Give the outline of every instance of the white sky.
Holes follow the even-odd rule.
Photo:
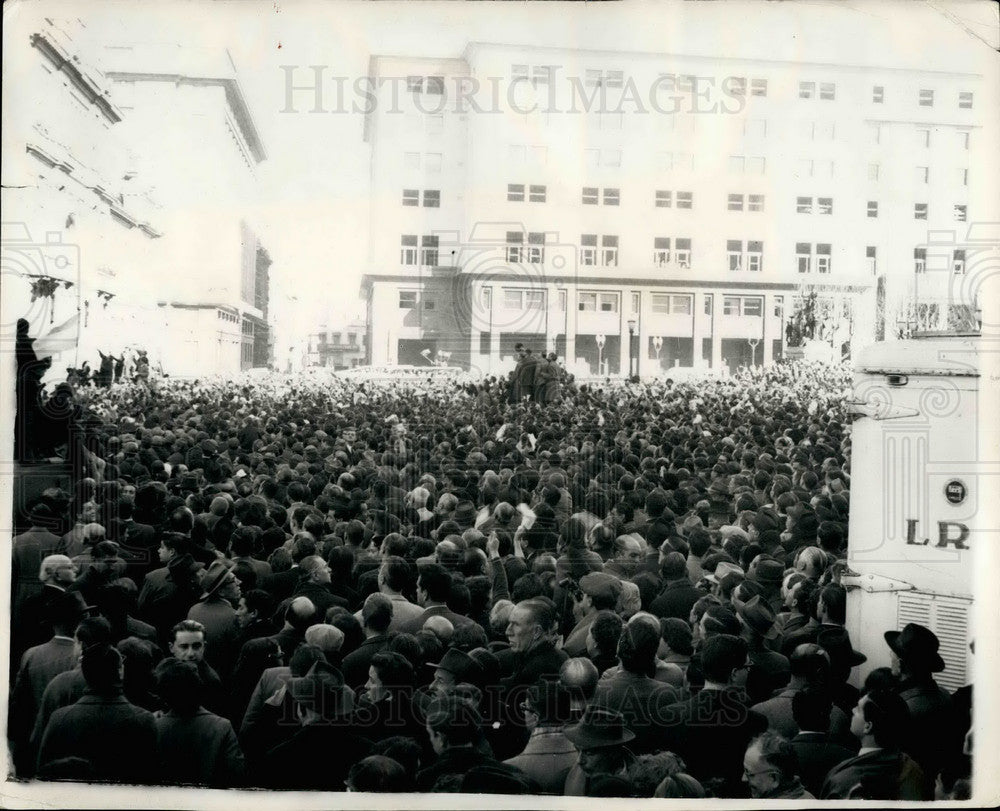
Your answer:
[[[32,0],[20,9],[25,13],[79,17],[109,43],[176,42],[205,47],[229,48],[269,156],[260,168],[262,240],[275,262],[271,274],[276,296],[298,293],[303,316],[317,324],[328,313],[362,312],[355,299],[367,254],[369,149],[362,139],[361,114],[308,114],[302,101],[296,114],[283,114],[285,75],[279,65],[325,65],[325,76],[342,75],[350,82],[366,74],[370,54],[459,56],[469,41],[479,41],[847,63],[978,71],[996,68],[996,53],[969,32],[996,41],[996,3],[977,0],[957,2],[763,2],[479,3],[445,2],[156,2],[47,2]]]

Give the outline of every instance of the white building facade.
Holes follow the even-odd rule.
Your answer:
[[[772,362],[788,353],[789,325],[811,292],[823,327],[815,336],[845,352],[893,331],[915,295],[924,301],[922,328],[945,327],[968,302],[954,295],[968,223],[994,215],[997,207],[970,168],[990,141],[983,129],[981,75],[869,67],[558,49],[471,43],[461,59],[371,58],[370,75],[376,95],[364,132],[372,147],[371,250],[362,291],[368,306],[371,363],[419,363],[422,350],[451,352],[452,361],[493,374],[511,368],[515,343],[556,353],[580,376],[659,373],[673,366],[721,369]],[[932,274],[930,255],[946,256],[947,273]]]

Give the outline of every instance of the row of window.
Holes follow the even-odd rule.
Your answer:
[[[919,148],[929,148],[932,143],[932,130],[928,127],[918,127],[913,131],[915,146]],[[953,135],[957,142],[957,147],[963,150],[969,150],[970,134],[968,130],[957,130],[947,129],[943,132],[938,132],[940,136],[944,137],[946,132],[949,137]],[[882,139],[882,123],[871,123],[869,127],[870,141],[875,144],[880,144]]]
[[[749,77],[727,76],[723,81],[723,86],[733,96],[746,96],[748,91],[751,96],[766,97],[768,90],[768,79],[759,77]],[[656,87],[666,92],[693,93],[697,84],[715,80],[688,74],[660,73]],[[623,70],[605,69],[586,69],[584,79],[585,86],[593,88],[602,87],[613,89],[623,89],[625,76]],[[511,80],[530,80],[534,86],[550,84],[555,66],[541,65],[513,64],[511,68]],[[798,87],[799,98],[836,101],[837,89],[836,83],[830,82],[800,81]],[[934,105],[935,91],[929,88],[919,88],[917,100],[919,106],[929,107]],[[973,105],[973,92],[960,90],[957,95],[957,104],[960,109],[971,109]],[[885,103],[885,86],[875,84],[872,88],[872,103]],[[411,82],[423,77],[410,77]],[[421,92],[418,83],[414,92]],[[424,92],[441,92],[429,90]],[[427,77],[437,79],[441,77]]]
[[[966,265],[966,253],[965,249],[954,249],[952,253],[951,265],[951,269],[954,274],[960,275],[965,273]],[[927,253],[926,248],[914,248],[914,269],[916,273],[925,273],[927,270]]]
[[[339,346],[344,345],[342,339],[342,333],[336,332],[330,334],[329,341],[326,333],[320,333],[318,343],[320,348],[328,346]],[[347,346],[358,346],[358,333],[347,333]]]
[[[402,206],[415,207],[419,206],[422,198],[424,207],[440,207],[440,190],[436,190],[430,189],[421,191],[414,189],[403,189]]]

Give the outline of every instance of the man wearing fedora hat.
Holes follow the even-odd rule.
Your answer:
[[[223,560],[214,561],[202,574],[201,583],[203,590],[200,600],[189,609],[187,617],[204,625],[206,646],[205,659],[223,679],[227,679],[239,651],[235,648],[240,635],[240,625],[236,608],[242,595],[240,584],[231,567]]]
[[[750,700],[755,703],[765,700],[787,684],[789,679],[789,661],[785,656],[767,648],[767,644],[772,643],[779,635],[775,623],[775,614],[766,602],[757,594],[749,600],[738,604],[736,613],[742,629],[741,636],[747,643],[752,664],[747,679],[747,690]]]
[[[891,651],[893,672],[901,679],[896,690],[906,704],[910,719],[909,732],[902,748],[918,762],[933,787],[933,779],[949,757],[953,757],[961,753],[962,740],[957,731],[957,721],[950,694],[937,685],[932,675],[945,669],[945,663],[939,653],[939,640],[931,630],[917,623],[909,623],[900,631],[888,631],[883,634]]]
[[[817,644],[825,650],[830,658],[830,692],[833,703],[849,716],[860,697],[860,691],[849,682],[853,668],[867,661],[867,656],[853,648],[847,629],[842,627],[824,628],[816,637]]]
[[[623,715],[610,709],[589,705],[579,722],[564,728],[564,734],[579,752],[578,760],[566,777],[563,792],[564,796],[588,796],[588,785],[596,778],[606,775],[625,775],[634,758],[625,746],[635,738],[634,733],[626,727]]]

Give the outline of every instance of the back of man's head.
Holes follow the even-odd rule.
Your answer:
[[[292,599],[287,608],[284,615],[285,621],[294,628],[303,632],[313,623],[316,617],[316,606],[309,598],[300,596]]]
[[[721,684],[728,684],[732,677],[733,671],[744,666],[748,652],[746,642],[740,637],[729,634],[720,634],[707,639],[702,649],[702,667],[706,679]]]
[[[393,605],[391,599],[382,593],[376,592],[366,597],[362,610],[362,620],[365,628],[380,634],[385,632],[390,625],[393,613]]]

